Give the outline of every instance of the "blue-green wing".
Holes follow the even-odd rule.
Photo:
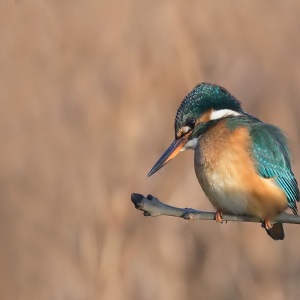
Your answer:
[[[253,155],[257,163],[257,169],[260,175],[265,178],[274,178],[276,183],[286,194],[289,207],[293,210],[294,214],[297,214],[296,201],[299,201],[300,195],[298,185],[291,168],[291,158],[286,137],[280,129],[271,125],[259,122],[252,124],[250,131],[250,135],[252,139],[252,149]]]

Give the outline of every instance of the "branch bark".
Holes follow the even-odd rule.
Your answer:
[[[154,217],[162,215],[182,218],[186,220],[215,220],[215,212],[209,212],[201,211],[190,208],[179,208],[168,205],[160,201],[156,197],[149,195],[146,197],[140,194],[134,193],[131,196],[131,200],[135,206],[135,208],[144,212],[144,216],[150,216]],[[222,216],[224,221],[252,222],[262,223],[262,222],[259,218],[251,216],[243,215],[239,215],[225,214],[225,212]],[[281,223],[300,224],[300,216],[296,215],[290,214],[284,212],[276,216],[272,223]]]

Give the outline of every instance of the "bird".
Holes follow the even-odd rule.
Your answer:
[[[177,111],[174,124],[175,134],[175,139],[155,164],[148,174],[148,178],[156,172],[181,152],[188,149],[194,150],[194,167],[197,178],[206,196],[216,210],[215,218],[218,223],[223,223],[223,213],[230,213],[236,215],[248,215],[258,217],[270,237],[275,240],[283,240],[285,236],[282,223],[273,223],[274,218],[289,207],[296,216],[298,212],[296,204],[300,197],[298,184],[291,167],[292,160],[287,138],[285,134],[280,128],[262,121],[243,110],[240,101],[231,94],[224,88],[218,85],[204,82],[197,85],[182,101]]]

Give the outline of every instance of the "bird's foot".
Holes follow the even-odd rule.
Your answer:
[[[223,223],[224,221],[222,216],[223,212],[222,210],[218,209],[217,210],[215,216],[215,220],[219,223]]]
[[[264,228],[268,230],[269,230],[273,227],[273,223],[272,225],[271,220],[267,219],[265,221],[264,219],[263,226]]]

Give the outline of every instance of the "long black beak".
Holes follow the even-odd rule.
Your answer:
[[[187,137],[182,137],[182,138],[174,140],[172,144],[169,147],[163,154],[150,171],[147,176],[149,177],[159,170],[160,169],[178,154],[183,148],[187,141]]]

